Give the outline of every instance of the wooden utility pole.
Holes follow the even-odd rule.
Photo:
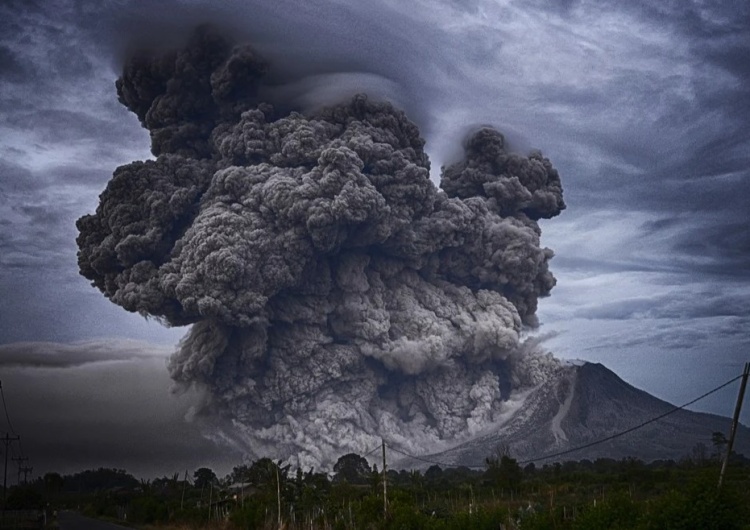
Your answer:
[[[730,435],[726,451],[719,478],[718,487],[721,488],[730,455],[731,454],[738,425],[741,410],[744,398],[745,391],[750,373],[750,362],[746,362],[744,368],[739,393],[734,413]]]
[[[184,477],[182,494],[181,501],[181,505],[180,510],[182,511],[184,507],[184,500],[188,477],[188,472],[186,469]]]
[[[211,518],[212,499],[213,483],[213,479],[210,484],[210,490],[208,506],[209,507],[208,512],[208,519],[210,522]]]
[[[7,488],[7,473],[8,459],[9,447],[11,442],[20,440],[20,435],[11,435],[7,432],[4,437],[0,439],[5,445],[4,472],[3,495],[3,501],[2,516],[4,520],[4,516],[6,508]]]
[[[386,474],[387,470],[386,457],[385,444],[384,439],[381,439],[382,445],[382,462],[383,484],[383,498],[384,514],[384,518],[388,517],[387,516],[387,476]]]
[[[33,467],[25,466],[20,468],[24,475],[24,484],[28,484],[28,474],[31,474],[33,471]]]
[[[16,461],[18,466],[17,483],[17,484],[21,484],[21,479],[20,479],[22,471],[25,468],[21,465],[25,462],[28,461],[28,457],[13,457],[12,460]]]
[[[275,467],[276,474],[277,488],[277,522],[279,530],[282,528],[281,509],[280,487],[279,468],[278,463]]]

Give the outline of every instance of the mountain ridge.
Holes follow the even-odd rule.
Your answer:
[[[521,463],[543,464],[558,461],[606,458],[620,459],[630,457],[645,461],[679,459],[689,456],[698,443],[705,444],[707,454],[713,450],[711,439],[714,432],[720,432],[728,436],[731,425],[731,418],[683,409],[674,411],[677,407],[627,383],[601,363],[563,363],[544,381],[532,390],[519,408],[508,420],[491,432],[485,433],[449,449],[420,456],[421,460],[414,458],[405,458],[395,463],[395,467],[425,468],[433,461],[453,466],[484,467],[486,458],[504,448]],[[750,456],[750,428],[740,424],[733,451]],[[588,444],[592,446],[574,450]],[[613,439],[596,443],[609,437]],[[627,434],[618,435],[630,429]]]

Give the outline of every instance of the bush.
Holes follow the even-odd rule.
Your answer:
[[[691,483],[683,490],[676,490],[671,492],[654,502],[644,517],[641,527],[645,530],[730,530],[743,528],[743,521],[747,515],[748,507],[742,500],[736,489],[727,484],[719,492],[714,477],[706,477]]]
[[[42,508],[43,503],[42,494],[31,486],[17,486],[10,490],[7,499],[7,508],[11,510],[34,510]]]
[[[167,522],[169,517],[168,509],[165,503],[151,496],[146,496],[133,499],[130,504],[128,514],[128,519],[134,523],[153,524],[151,523]]]
[[[602,529],[619,530],[629,530],[637,527],[640,514],[640,506],[633,501],[630,496],[624,493],[618,493],[595,506],[591,506],[586,509],[576,518],[572,528],[575,530],[598,530]]]

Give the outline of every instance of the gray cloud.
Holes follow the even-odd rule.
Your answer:
[[[667,242],[661,260],[684,271],[691,269],[697,274],[744,275],[750,268],[750,254],[745,236],[736,229],[745,222],[749,191],[743,183],[750,175],[750,126],[748,120],[749,105],[745,87],[750,71],[746,57],[750,44],[747,4],[739,2],[715,2],[708,6],[698,2],[662,2],[658,6],[644,2],[630,2],[626,5],[579,2],[561,10],[558,2],[541,2],[534,5],[562,16],[567,27],[579,28],[583,21],[591,23],[590,31],[581,31],[582,42],[600,28],[610,28],[609,64],[583,75],[587,82],[578,86],[565,79],[549,84],[534,84],[535,105],[552,110],[550,127],[573,140],[562,149],[547,150],[567,177],[571,211],[580,211],[594,207],[646,211],[676,215],[682,228],[674,241]],[[585,65],[602,50],[601,40],[591,40],[592,50],[582,49],[579,59]],[[640,28],[628,37],[617,32],[618,23]],[[596,161],[589,170],[581,171],[585,159]],[[694,258],[706,255],[713,263],[704,264]],[[561,255],[560,266],[563,260],[580,258]]]
[[[515,71],[499,69],[517,50],[482,44],[477,48],[494,51],[475,55],[470,48],[492,34],[501,42],[517,40],[516,21],[525,12],[508,6],[502,23],[487,21],[488,7],[479,2],[463,6],[437,3],[434,14],[449,13],[461,24],[449,31],[434,25],[435,19],[418,19],[394,6],[343,6],[321,2],[305,7],[291,2],[246,6],[234,1],[209,9],[199,4],[167,3],[147,11],[127,3],[115,10],[106,4],[77,7],[73,3],[57,2],[56,15],[78,29],[65,33],[85,51],[94,45],[110,64],[123,60],[133,43],[166,45],[179,43],[191,25],[205,21],[221,23],[237,38],[251,38],[276,66],[269,74],[277,84],[309,83],[310,63],[323,72],[368,72],[397,84],[390,92],[427,137],[428,145],[451,145],[437,125],[440,113],[466,101],[469,122],[489,115],[504,121],[521,121],[531,137],[538,137],[532,129],[557,131],[556,136],[574,138],[577,150],[547,149],[566,176],[571,190],[569,201],[577,210],[605,200],[614,208],[685,211],[725,209],[725,220],[710,221],[716,233],[742,217],[743,187],[717,182],[716,175],[735,173],[741,180],[748,166],[747,106],[742,87],[748,71],[742,53],[750,39],[747,26],[737,16],[748,8],[722,1],[707,8],[696,3],[668,3],[656,7],[643,3],[604,6],[588,2],[540,2],[527,8],[560,14],[550,27],[561,46],[556,57],[577,51],[582,64],[595,60],[605,69],[600,76],[595,69],[585,85],[557,76],[552,83],[532,77],[537,71],[526,73],[527,85],[522,93],[513,88]],[[611,19],[642,28],[629,35],[598,33]],[[603,164],[593,172],[581,171],[582,157],[598,158]],[[724,270],[741,268],[746,263],[717,252],[717,262],[725,258]],[[517,110],[505,110],[511,97],[514,109],[539,108],[543,117],[524,116]],[[28,17],[48,18],[46,5],[39,5]],[[528,21],[528,33],[543,27],[541,19]],[[475,74],[475,70],[494,73],[493,82]],[[461,95],[469,77],[474,94]],[[611,39],[612,49],[603,48],[599,36]],[[578,39],[587,46],[566,49]],[[440,61],[432,60],[436,49],[442,50]],[[354,38],[348,31],[352,26],[360,29]],[[322,19],[329,31],[317,31]],[[591,26],[586,32],[579,27],[583,21]],[[369,89],[367,82],[360,82],[360,91]],[[676,245],[674,255],[685,250]],[[320,15],[307,16],[312,9]]]
[[[0,76],[2,76],[3,80],[13,83],[22,82],[28,78],[28,75],[22,62],[12,50],[6,46],[0,46]]]
[[[3,121],[6,126],[22,131],[32,132],[41,142],[56,142],[64,135],[67,142],[78,142],[95,137],[105,137],[112,134],[112,128],[118,125],[119,121],[108,117],[104,118],[92,115],[85,111],[78,112],[65,109],[43,108],[38,108],[31,111],[22,111],[8,114]],[[121,142],[137,142],[141,138],[126,128],[118,137]]]
[[[343,450],[363,449],[379,436],[425,443],[447,442],[490,425],[510,391],[536,384],[521,340],[522,324],[536,325],[537,298],[548,295],[555,282],[547,266],[553,252],[540,246],[538,219],[555,217],[564,207],[559,174],[538,151],[525,156],[509,152],[501,133],[484,127],[467,138],[465,158],[444,170],[439,192],[429,178],[429,163],[418,128],[391,105],[362,97],[304,114],[286,111],[288,103],[271,96],[277,108],[261,100],[268,65],[252,48],[241,44],[233,47],[211,29],[199,27],[183,50],[156,55],[135,54],[117,84],[119,97],[150,130],[156,160],[119,167],[104,193],[96,213],[79,219],[79,268],[109,299],[128,310],[161,318],[173,325],[195,324],[169,363],[175,381],[210,389],[214,407],[231,416],[252,446],[311,465],[330,465]]]
[[[164,347],[129,341],[101,341],[77,344],[40,343],[3,346],[1,355],[3,388],[14,427],[21,435],[24,453],[32,459],[35,474],[41,475],[48,471],[67,473],[98,467],[115,467],[145,478],[175,474],[209,465],[222,475],[242,461],[242,452],[225,444],[220,446],[200,434],[204,419],[195,416],[194,409],[200,405],[202,398],[197,392],[171,395],[169,378],[163,368],[166,360]],[[212,429],[218,433],[223,425],[218,418],[212,420]],[[9,473],[9,485],[14,482]]]
[[[640,319],[676,319],[681,320],[720,317],[739,317],[743,318],[750,314],[750,302],[745,295],[717,292],[716,289],[698,291],[676,291],[656,296],[645,296],[602,303],[575,312],[577,317],[586,318],[623,320]]]
[[[164,360],[171,352],[171,348],[135,341],[121,340],[100,340],[74,343],[38,342],[18,342],[0,345],[0,366],[11,367],[62,368],[79,367],[86,364],[116,361],[125,361],[160,357]]]
[[[5,201],[10,193],[26,192],[35,189],[35,183],[32,177],[32,173],[27,168],[4,159],[0,159],[0,201]]]

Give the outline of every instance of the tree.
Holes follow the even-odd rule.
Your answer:
[[[43,504],[42,496],[34,487],[27,485],[22,485],[14,487],[10,490],[10,494],[7,497],[7,508],[11,510],[35,510],[41,508]]]
[[[708,449],[706,445],[701,442],[697,442],[691,450],[690,459],[694,464],[698,465],[702,465],[707,459],[708,453]]]
[[[238,466],[234,466],[230,475],[232,482],[236,484],[241,483],[245,483],[249,482],[250,472],[250,468],[247,464],[243,464]]]
[[[522,472],[518,462],[514,459],[506,455],[502,455],[499,459],[496,457],[487,457],[486,462],[487,468],[484,474],[485,480],[494,486],[503,489],[510,489],[514,490],[519,487],[522,479]]]
[[[722,432],[713,432],[711,440],[714,447],[714,451],[712,454],[712,458],[720,462],[724,454],[725,449],[728,445],[728,440]]]
[[[260,489],[266,489],[275,492],[277,485],[277,475],[282,485],[285,481],[290,465],[281,467],[281,460],[277,463],[269,458],[265,457],[256,461],[248,468],[246,477],[248,482]]]
[[[354,453],[350,453],[339,458],[333,469],[336,474],[335,479],[338,482],[345,481],[351,484],[368,484],[370,477],[372,471],[369,464],[366,459]]]
[[[103,468],[95,470],[88,470],[64,477],[63,486],[65,491],[72,491],[76,492],[105,490],[114,488],[131,489],[135,489],[141,484],[137,479],[123,470]]]
[[[443,472],[442,468],[436,464],[431,465],[426,471],[424,475],[425,479],[429,481],[434,481],[438,480],[442,478]]]
[[[62,476],[58,473],[54,472],[49,472],[44,475],[43,479],[45,488],[47,495],[56,495],[62,490],[63,486],[63,480]]]
[[[198,488],[204,488],[216,483],[217,477],[212,469],[203,467],[196,470],[193,475],[195,487]]]

